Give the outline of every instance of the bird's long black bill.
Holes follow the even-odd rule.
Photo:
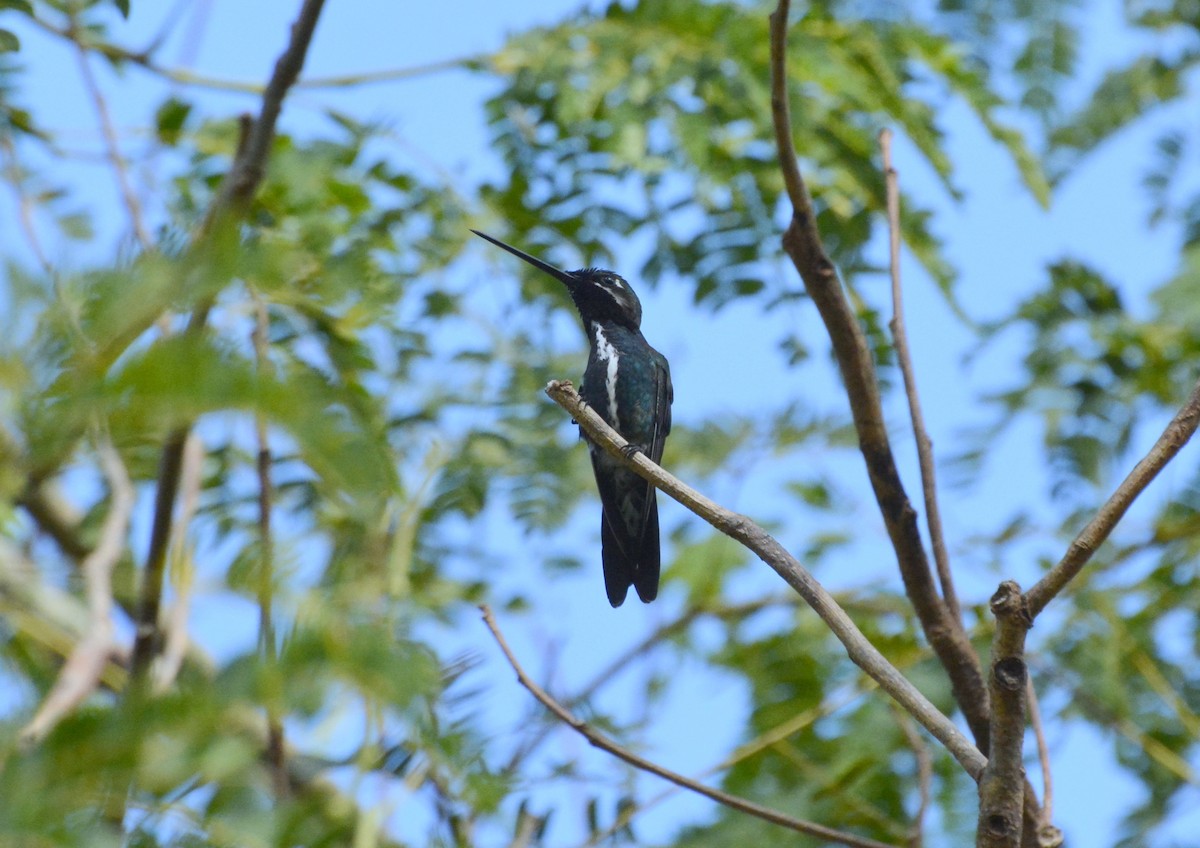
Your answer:
[[[485,233],[472,229],[471,232],[518,257],[540,270],[554,277],[570,287],[577,281],[574,276],[551,265]]]

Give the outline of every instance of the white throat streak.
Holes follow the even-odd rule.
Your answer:
[[[618,373],[619,357],[617,350],[605,336],[599,323],[594,322],[592,328],[595,335],[597,357],[606,362],[605,385],[608,399],[611,422],[615,428],[618,424],[618,413],[616,387]]]

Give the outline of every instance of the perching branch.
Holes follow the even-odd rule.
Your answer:
[[[1026,593],[1026,600],[1031,616],[1035,618],[1056,595],[1079,573],[1134,501],[1156,476],[1174,457],[1190,439],[1200,424],[1200,382],[1198,382],[1185,403],[1171,421],[1147,454],[1142,458],[1090,521],[1071,543],[1062,559]]]
[[[110,503],[97,546],[84,560],[81,566],[85,581],[88,612],[87,628],[61,670],[58,678],[33,718],[21,731],[21,740],[26,744],[38,742],[67,714],[86,699],[97,688],[114,646],[112,613],[113,609],[112,572],[124,549],[134,501],[134,489],[124,464],[106,434],[97,433],[97,447],[101,465],[110,490]]]
[[[780,543],[747,517],[725,509],[671,475],[640,452],[628,457],[624,451],[628,443],[592,409],[584,404],[572,385],[565,381],[552,381],[546,388],[547,394],[576,420],[591,441],[721,532],[738,541],[774,569],[820,617],[845,647],[850,658],[940,742],[974,779],[978,779],[986,760],[978,749],[875,648],[833,598]]]
[[[961,626],[962,614],[953,581],[937,497],[936,474],[932,443],[925,426],[905,324],[900,267],[900,250],[901,238],[898,175],[892,163],[891,148],[892,132],[885,128],[879,135],[885,177],[893,315],[890,324],[896,354],[906,392],[917,451],[926,513],[926,521],[943,600],[951,617]]]
[[[871,485],[895,553],[906,591],[928,639],[950,679],[953,693],[979,746],[987,746],[989,707],[981,666],[960,622],[953,618],[938,593],[918,527],[916,513],[905,492],[889,442],[875,370],[868,345],[818,233],[812,202],[797,165],[788,102],[786,69],[788,0],[781,0],[770,18],[772,109],[779,160],[794,213],[782,241],[826,327],[841,374]]]
[[[860,848],[890,848],[886,843],[846,833],[811,822],[795,818],[699,783],[637,755],[616,743],[576,717],[547,693],[526,674],[508,645],[494,618],[490,607],[482,604],[481,609],[484,621],[516,675],[519,682],[537,700],[559,719],[588,740],[590,744],[641,770],[655,775],[739,811],[791,830],[820,838],[828,842]]]
[[[979,783],[980,803],[976,845],[980,848],[1019,848],[1022,842],[1025,777],[1023,762],[1027,668],[1024,656],[1025,639],[1032,621],[1019,585],[1005,580],[991,598],[990,606],[996,621],[990,672],[990,691],[992,702],[990,748],[987,766]]]

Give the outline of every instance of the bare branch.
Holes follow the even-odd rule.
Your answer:
[[[1051,824],[1053,815],[1053,795],[1051,762],[1037,695],[1031,674],[1027,679],[1027,705],[1030,723],[1035,735],[1043,786],[1041,813],[1043,824]]]
[[[1171,421],[1147,454],[1142,458],[1090,521],[1071,543],[1061,560],[1026,593],[1026,601],[1031,615],[1036,618],[1049,602],[1062,591],[1079,572],[1109,535],[1134,501],[1156,476],[1175,456],[1190,439],[1200,424],[1200,382],[1198,382],[1185,403]]]
[[[305,0],[292,29],[289,43],[277,61],[270,79],[263,93],[259,116],[254,122],[245,144],[236,158],[206,216],[203,229],[207,230],[231,207],[242,207],[252,199],[264,175],[277,120],[286,94],[295,83],[302,67],[325,0]]]
[[[96,689],[113,649],[113,620],[112,572],[124,549],[134,501],[134,490],[123,462],[106,435],[97,433],[97,446],[101,466],[109,485],[111,501],[96,548],[86,557],[81,567],[85,581],[88,612],[88,625],[60,672],[59,676],[34,717],[21,731],[21,741],[27,744],[38,742],[64,717]]]
[[[559,719],[587,739],[590,744],[643,771],[653,774],[731,808],[799,833],[815,836],[833,843],[864,848],[886,848],[886,843],[846,833],[814,823],[794,818],[752,802],[699,783],[639,756],[622,747],[577,718],[528,677],[509,647],[495,620],[490,607],[482,605],[481,610],[484,621],[520,682],[537,700]]]
[[[951,617],[961,622],[962,613],[955,589],[938,504],[935,466],[932,443],[925,425],[908,341],[904,314],[900,265],[901,230],[900,225],[900,202],[897,173],[892,163],[891,148],[891,131],[885,128],[879,136],[885,175],[887,212],[889,227],[890,265],[893,313],[890,324],[897,358],[905,387],[918,457],[929,535],[943,600]]]
[[[786,65],[788,0],[782,0],[770,17],[772,108],[779,159],[794,212],[783,238],[783,247],[793,261],[827,329],[843,381],[868,475],[897,559],[905,589],[929,641],[949,677],[954,695],[978,744],[986,748],[989,710],[980,662],[959,620],[952,617],[939,595],[921,537],[914,510],[906,494],[895,463],[883,415],[881,399],[870,349],[818,233],[812,202],[797,165],[788,106]]]
[[[135,687],[146,677],[161,640],[159,615],[161,604],[164,570],[171,533],[175,498],[180,477],[184,448],[190,429],[186,426],[172,431],[167,438],[160,461],[151,535],[139,596],[135,619],[136,628],[131,668],[131,675]]]
[[[1024,656],[1025,638],[1032,621],[1019,585],[1011,581],[1004,581],[991,599],[990,606],[997,622],[991,661],[990,692],[992,701],[991,744],[987,766],[979,783],[980,805],[976,843],[979,848],[1019,848],[1022,842],[1025,777],[1023,762],[1027,668]]]
[[[248,128],[232,165],[193,240],[198,242],[229,212],[241,212],[253,197],[263,177],[276,123],[286,94],[301,70],[324,0],[305,0],[292,28],[289,42],[276,64],[263,96],[259,117]],[[137,628],[132,672],[135,682],[142,678],[159,646],[159,622],[163,571],[179,478],[183,449],[190,426],[186,423],[169,434],[161,457],[151,537],[136,622]],[[195,308],[189,321],[188,332],[199,332],[206,323],[212,301],[205,301]]]
[[[194,569],[189,559],[187,537],[189,528],[197,507],[202,481],[202,465],[204,457],[204,447],[199,437],[192,431],[186,438],[181,469],[180,490],[182,494],[179,517],[172,532],[173,539],[170,571],[174,590],[174,597],[165,620],[162,656],[154,668],[154,691],[163,692],[170,688],[181,668],[190,642],[187,629]]]
[[[747,517],[725,509],[671,475],[639,452],[631,456],[624,453],[628,442],[605,423],[595,411],[585,405],[569,382],[553,381],[547,386],[546,393],[575,419],[591,441],[723,533],[740,542],[775,570],[821,618],[845,647],[850,658],[935,737],[939,740],[972,777],[978,779],[986,761],[980,751],[874,647],[834,599],[780,543]]]

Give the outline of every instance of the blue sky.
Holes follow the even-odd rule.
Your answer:
[[[938,213],[935,226],[960,274],[959,297],[974,318],[997,317],[1042,283],[1048,260],[1083,256],[1121,283],[1133,310],[1144,309],[1146,293],[1175,270],[1177,232],[1147,229],[1139,179],[1155,120],[1108,143],[1060,188],[1049,211],[1040,209],[1019,185],[1017,174],[963,107],[950,103],[942,116],[964,201],[950,200],[902,140],[895,159],[905,190]],[[823,333],[810,308],[800,305],[768,315],[741,305],[710,315],[692,312],[686,284],[649,290],[642,289],[646,336],[672,360],[678,419],[697,421],[713,413],[771,408],[779,391],[801,394],[836,412],[844,404],[832,374],[805,370],[803,381],[783,369],[774,343],[783,329],[798,327],[814,349]],[[306,79],[431,64],[496,50],[508,34],[559,20],[579,6],[562,0],[402,4],[380,0],[328,4],[305,69]],[[280,127],[303,134],[321,126],[324,107],[390,123],[403,140],[400,151],[468,187],[500,167],[490,151],[480,104],[500,83],[458,70],[360,88],[297,91],[288,101]],[[906,302],[911,342],[931,434],[937,446],[953,446],[962,430],[983,420],[975,402],[980,392],[1012,384],[1023,338],[1006,338],[966,367],[962,359],[975,343],[916,264],[906,260]],[[650,629],[680,613],[683,598],[669,594],[650,608],[631,604],[614,613],[604,601],[597,572],[564,576],[548,588],[543,605],[555,615],[505,623],[514,647],[534,671],[544,668],[547,644],[560,644],[552,680],[565,693]],[[167,63],[228,80],[266,80],[298,3],[212,0],[182,4],[184,20],[160,57]],[[737,741],[746,694],[716,674],[684,664],[661,720],[652,721],[648,753],[688,775],[714,765]],[[1130,787],[1114,770],[1107,749],[1091,731],[1069,727],[1054,733],[1058,821],[1077,844],[1103,844],[1124,804]],[[1030,421],[1013,427],[995,449],[987,485],[967,488],[942,501],[950,545],[1001,524],[1018,505],[1045,504],[1043,492],[1026,481],[1041,479],[1040,434]],[[29,68],[24,97],[68,147],[99,149],[95,121],[70,50],[52,37],[14,24],[24,43],[21,59]],[[90,258],[105,257],[129,232],[109,173],[93,165],[77,164],[59,174],[104,221]],[[111,106],[124,143],[136,151],[157,105],[170,86],[130,67]],[[1087,23],[1081,84],[1142,45],[1118,36],[1117,4],[1097,4]],[[530,709],[480,627],[463,627],[462,642],[490,660],[480,676],[508,703],[492,717],[498,732]],[[867,528],[861,556],[830,577],[836,585],[862,585],[877,579],[899,585],[880,528]],[[649,840],[665,838],[681,823],[713,815],[710,802],[680,795],[638,818],[638,834]],[[745,480],[719,482],[714,497],[753,515],[772,507],[756,494],[784,472],[765,464],[745,470]],[[253,633],[230,629],[227,609],[201,604],[194,619],[197,639],[231,650]],[[115,30],[116,41],[137,47],[157,31],[165,4],[134,0],[132,20]],[[189,90],[207,115],[226,115],[254,108],[256,100],[244,94]],[[910,491],[918,484],[904,410],[893,404],[889,410]],[[454,273],[493,277],[498,266],[513,274],[516,266],[486,254],[483,244]],[[996,573],[962,574],[959,589],[969,602],[980,602],[995,588]],[[862,466],[852,460],[809,458],[862,493]],[[638,708],[621,702],[638,687],[620,684],[605,693],[600,706],[633,717]],[[483,527],[482,538],[502,549],[517,544],[498,514]],[[1169,469],[1146,497],[1157,503],[1184,484],[1186,474]],[[1015,578],[1029,583],[1044,545],[1008,565]],[[554,743],[588,761],[601,756],[565,732]],[[0,241],[8,255],[20,250],[20,234],[5,225]],[[663,506],[665,527],[692,520],[676,505]],[[498,285],[494,295],[499,310],[515,295],[515,286]],[[637,781],[642,796],[656,795],[662,784],[644,776]],[[765,568],[753,578],[756,588],[771,586],[774,576]],[[594,534],[591,511],[576,521],[583,534]],[[102,82],[114,89],[112,73],[97,62]],[[4,198],[0,220],[11,222],[12,204]],[[1139,435],[1147,445],[1155,434],[1150,426]],[[580,799],[566,791],[562,800],[575,805]],[[1185,454],[1175,468],[1195,465]],[[687,708],[702,703],[702,716]]]

